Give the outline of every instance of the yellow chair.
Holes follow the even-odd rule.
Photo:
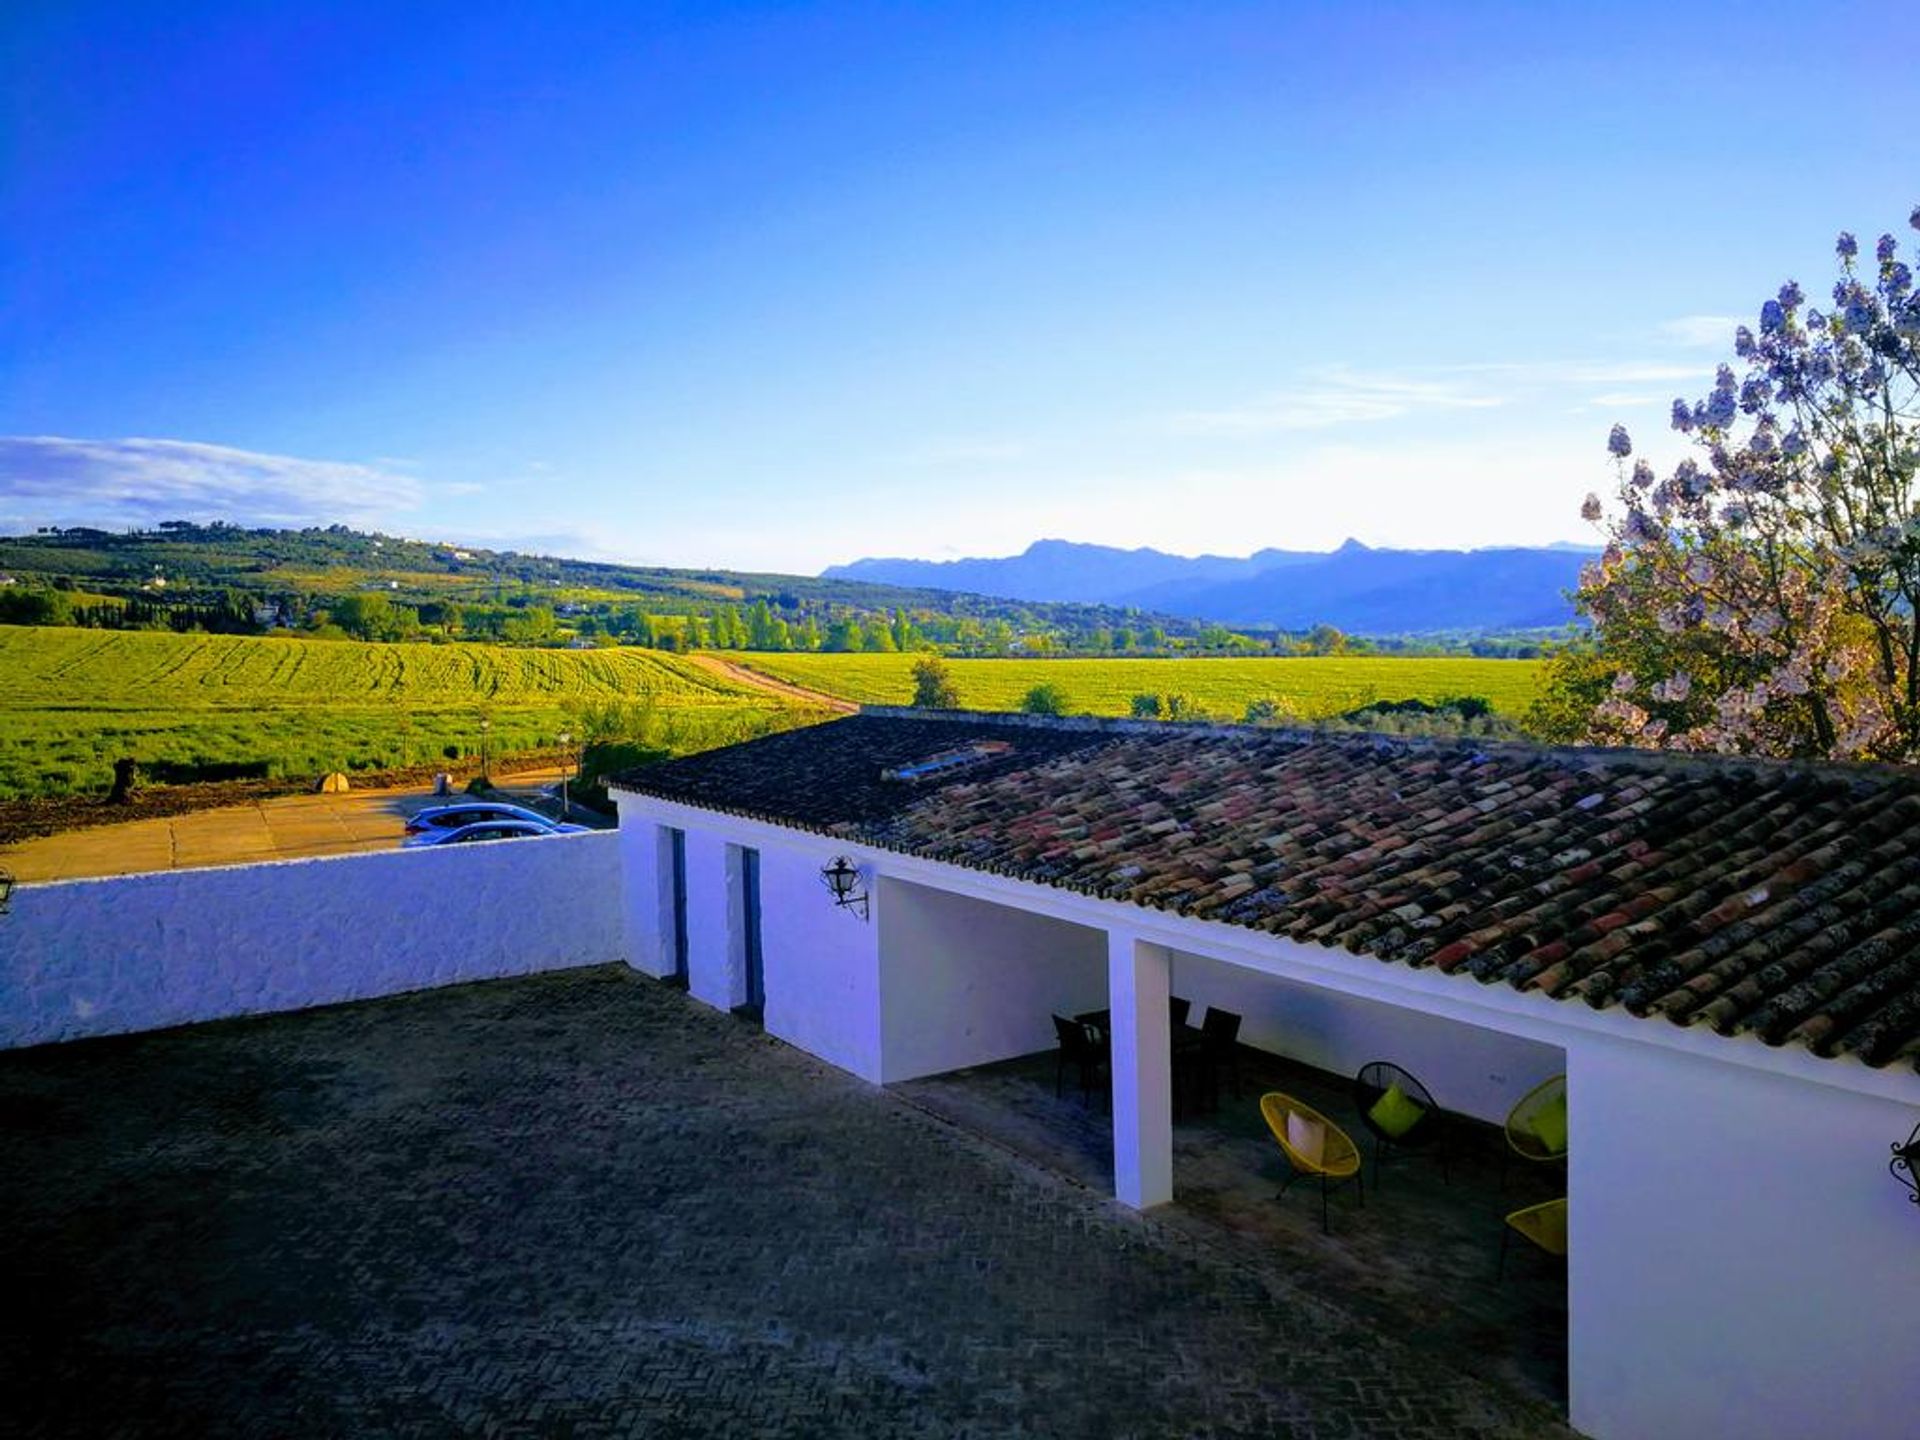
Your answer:
[[[1566,1077],[1560,1074],[1549,1078],[1532,1089],[1513,1106],[1506,1118],[1504,1129],[1507,1148],[1503,1153],[1500,1182],[1504,1189],[1507,1163],[1515,1155],[1534,1163],[1552,1163],[1565,1159],[1568,1145],[1567,1122]]]
[[[1504,1219],[1496,1278],[1502,1277],[1509,1241],[1516,1232],[1549,1255],[1564,1259],[1568,1253],[1567,1230],[1567,1198],[1561,1197],[1511,1212]]]
[[[1260,1098],[1261,1113],[1291,1166],[1290,1173],[1279,1194],[1282,1198],[1297,1179],[1317,1175],[1321,1189],[1323,1234],[1328,1231],[1328,1191],[1330,1182],[1354,1181],[1360,1202],[1364,1206],[1364,1187],[1360,1173],[1360,1152],[1351,1139],[1338,1127],[1314,1109],[1281,1092],[1269,1092]]]

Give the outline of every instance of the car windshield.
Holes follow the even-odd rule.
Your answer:
[[[501,818],[500,812],[489,809],[450,812],[431,817],[430,823],[439,828],[454,829]]]

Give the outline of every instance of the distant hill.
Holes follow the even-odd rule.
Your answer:
[[[1120,598],[1152,587],[1231,582],[1252,578],[1267,570],[1325,559],[1319,552],[1292,552],[1270,549],[1245,558],[1215,556],[1183,557],[1150,548],[1126,549],[1048,539],[1034,542],[1022,555],[1000,559],[920,560],[897,558],[864,559],[823,570],[821,578],[961,591],[1016,599],[1087,603],[1134,604]]]
[[[965,590],[1032,602],[1065,601],[1139,608],[1231,625],[1298,630],[1325,623],[1359,634],[1394,634],[1441,630],[1501,630],[1559,626],[1573,616],[1567,596],[1592,552],[1569,546],[1423,551],[1373,549],[1351,540],[1332,553],[1263,549],[1243,559],[1216,556],[1182,557],[1151,549],[1130,550],[1044,539],[1013,558],[947,561],[867,559],[823,571],[823,578]]]
[[[901,584],[730,570],[633,566],[359,532],[342,525],[295,530],[255,529],[216,523],[164,522],[153,530],[117,532],[77,527],[0,538],[0,586],[56,586],[87,597],[181,605],[236,596],[251,602],[276,602],[289,617],[369,589],[387,592],[394,601],[417,607],[451,602],[477,609],[489,606],[564,605],[583,613],[638,608],[660,615],[710,614],[727,607],[745,609],[760,599],[789,620],[811,615],[824,625],[841,616],[884,617],[898,610],[983,624],[1004,621],[1019,635],[1042,629],[1072,636],[1125,624],[1157,624],[1171,636],[1191,635],[1201,627],[1180,615],[1142,615],[1096,602],[1027,601]]]

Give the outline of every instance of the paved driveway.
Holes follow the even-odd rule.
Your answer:
[[[169,869],[253,863],[394,848],[402,842],[406,818],[416,810],[439,801],[426,786],[403,789],[350,791],[342,794],[290,795],[164,817],[91,827],[37,838],[0,850],[0,857],[22,882],[140,873]],[[559,777],[557,769],[502,778],[502,798],[524,798]]]
[[[1178,1227],[1136,1215],[618,966],[431,992],[281,1017],[0,1055],[0,1272],[9,1277],[0,1326],[0,1382],[14,1435],[1137,1436],[1530,1436],[1566,1434],[1548,1408],[1353,1319],[1284,1256],[1251,1267]]]

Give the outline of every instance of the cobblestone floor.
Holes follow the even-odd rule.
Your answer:
[[[0,1382],[10,1435],[1001,1436],[1550,1436],[1570,1433],[1544,1402],[1368,1324],[1302,1279],[1113,1202],[616,967],[451,989],[334,1009],[0,1055]]]
[[[1502,1166],[1503,1138],[1499,1128],[1450,1116],[1449,1164],[1444,1171],[1431,1151],[1403,1154],[1381,1171],[1345,1080],[1283,1058],[1243,1048],[1242,1093],[1236,1098],[1223,1083],[1216,1108],[1193,1106],[1176,1114],[1174,1129],[1174,1204],[1153,1217],[1162,1224],[1188,1229],[1197,1240],[1234,1250],[1242,1264],[1283,1270],[1291,1284],[1335,1297],[1347,1313],[1476,1375],[1520,1386],[1565,1409],[1567,1336],[1566,1265],[1517,1242],[1497,1277],[1502,1217],[1516,1208],[1565,1193],[1565,1167]],[[1064,1097],[1055,1096],[1055,1059],[1041,1055],[906,1083],[893,1093],[1103,1193],[1112,1187],[1112,1121],[1103,1096],[1086,1102],[1069,1081]],[[1277,1197],[1288,1168],[1258,1109],[1258,1095],[1271,1089],[1304,1099],[1367,1146],[1367,1191],[1363,1207],[1349,1185],[1332,1196],[1330,1234],[1322,1234],[1318,1191],[1304,1183]]]

